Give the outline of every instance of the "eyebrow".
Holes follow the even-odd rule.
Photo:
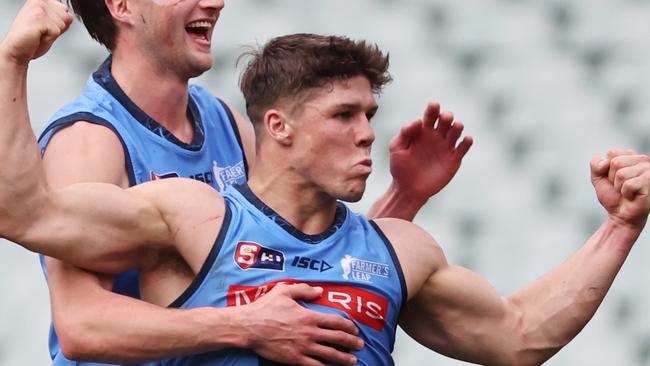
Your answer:
[[[357,103],[343,103],[335,105],[331,108],[334,109],[349,109],[357,111],[358,110],[364,110],[363,106],[361,104]],[[376,113],[379,107],[377,104],[374,104],[366,113],[370,112],[371,113]]]

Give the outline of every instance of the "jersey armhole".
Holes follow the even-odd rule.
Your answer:
[[[240,149],[243,157],[243,161],[246,177],[250,176],[249,175],[249,170],[247,161],[247,157],[245,151],[238,126],[235,118],[230,108],[224,101],[217,97],[215,97],[222,106],[228,117],[233,131]]]
[[[405,279],[401,264],[399,260],[392,244],[379,227],[374,220],[369,220],[370,225],[374,228],[377,233],[382,240],[391,256],[396,268],[400,283],[402,296],[401,300],[400,313],[404,308],[408,298],[407,288]]]
[[[120,134],[116,129],[112,123],[102,118],[87,112],[79,112],[61,118],[51,123],[40,135],[38,139],[39,146],[45,137],[49,135],[44,145],[40,147],[41,155],[43,155],[49,143],[54,135],[63,129],[81,121],[103,126],[111,130],[119,140],[122,147],[125,158],[125,168],[128,176],[129,186],[134,186],[136,183],[135,175],[129,151],[125,142]]]
[[[186,290],[174,301],[167,307],[171,308],[180,308],[198,289],[204,281],[212,268],[219,254],[221,249],[230,225],[232,214],[227,200],[224,199],[225,209],[224,219],[216,239],[208,255],[199,272],[192,281]]]

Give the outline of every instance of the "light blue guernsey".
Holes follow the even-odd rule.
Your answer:
[[[113,78],[110,71],[111,61],[109,57],[89,79],[85,88],[75,100],[60,109],[46,125],[39,139],[39,144],[43,153],[54,134],[78,121],[85,121],[104,126],[115,132],[122,145],[125,157],[125,163],[130,186],[153,180],[172,177],[189,177],[209,184],[219,191],[223,191],[231,184],[242,184],[246,182],[248,171],[240,136],[231,112],[224,103],[200,87],[192,85],[189,89],[188,117],[194,124],[194,138],[189,144],[183,143],[131,101]],[[117,276],[114,291],[139,298],[137,274],[133,271]],[[52,328],[50,339],[50,351],[54,365],[98,365],[91,363],[78,363],[67,360],[61,352],[56,335]]]
[[[208,306],[221,307],[246,305],[258,299],[279,283],[306,283],[323,287],[324,293],[318,300],[303,305],[314,310],[348,317],[356,323],[366,346],[356,353],[358,365],[394,365],[391,355],[399,313],[406,297],[406,289],[402,272],[392,246],[374,222],[352,212],[343,204],[339,202],[333,224],[320,235],[308,235],[301,232],[258,199],[246,185],[237,185],[226,190],[224,197],[226,201],[226,214],[222,228],[204,265],[192,284],[171,306],[185,308]],[[161,361],[147,364],[151,366],[274,365],[274,363],[261,359],[251,351],[243,349],[226,349],[221,351]]]

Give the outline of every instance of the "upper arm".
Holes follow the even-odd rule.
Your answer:
[[[79,183],[63,188],[50,190],[45,193],[44,200],[40,208],[31,214],[32,219],[28,228],[15,239],[29,249],[92,270],[112,273],[141,266],[146,250],[155,250],[156,247],[173,245],[173,241],[168,225],[155,201],[144,197],[133,190],[125,190],[112,184],[100,183]]]
[[[43,157],[43,163],[48,183],[51,187],[60,188],[76,183],[87,182],[101,182],[114,184],[124,188],[128,187],[129,183],[126,168],[125,156],[122,145],[115,133],[107,127],[82,121],[80,121],[55,133],[46,147]]]
[[[25,241],[33,250],[68,261],[88,269],[111,272],[122,266],[137,267],[140,255],[136,255],[145,248],[139,242],[145,239],[152,239],[151,243],[166,241],[166,226],[154,203],[138,196],[136,192],[123,191],[128,185],[124,152],[120,141],[113,131],[103,126],[82,121],[78,121],[56,133],[46,147],[43,156],[43,164],[48,185],[53,188],[48,193],[44,205],[31,215],[37,219],[20,240]],[[95,182],[103,184],[90,185],[86,182]]]
[[[435,272],[425,281],[420,290],[408,303],[402,314],[400,324],[406,332],[421,343],[442,354],[467,361],[483,364],[513,364],[506,360],[513,355],[511,351],[520,347],[516,334],[521,318],[518,314],[518,309],[498,294],[494,288],[478,275],[462,267],[446,265]]]
[[[400,326],[417,341],[431,349],[448,356],[472,362],[495,364],[502,364],[516,341],[513,332],[518,326],[518,309],[501,296],[497,292],[489,283],[473,272],[461,267],[449,265],[441,248],[429,234],[412,223],[394,219],[376,220],[393,244],[405,275],[409,296],[400,316]]]
[[[234,108],[230,104],[226,103],[232,114],[235,120],[241,139],[245,156],[249,169],[249,171],[253,167],[255,160],[256,152],[255,137],[253,129],[251,125],[246,118],[242,115]]]

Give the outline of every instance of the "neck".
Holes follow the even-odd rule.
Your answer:
[[[168,70],[164,70],[144,57],[134,57],[120,52],[116,49],[113,53],[111,72],[116,81],[128,97],[141,109],[182,141],[188,143],[193,139],[193,127],[187,116],[187,112],[189,96],[188,91],[188,79],[182,79]]]
[[[312,183],[306,181],[298,174],[285,166],[278,166],[277,161],[272,164],[265,164],[264,158],[258,153],[255,165],[251,172],[248,184],[251,190],[268,206],[299,230],[306,234],[312,235],[322,233],[333,223],[336,213],[337,201]]]

